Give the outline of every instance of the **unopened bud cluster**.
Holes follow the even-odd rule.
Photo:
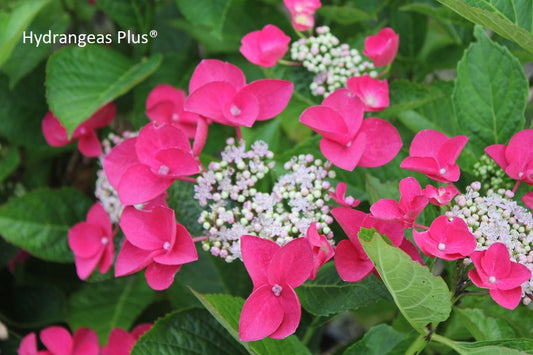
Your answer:
[[[533,272],[533,216],[529,210],[520,206],[513,200],[514,194],[511,190],[500,189],[496,191],[488,190],[485,196],[480,195],[481,183],[476,182],[467,187],[467,193],[455,197],[455,204],[447,214],[448,217],[460,217],[466,222],[470,230],[477,239],[477,250],[484,250],[497,241],[506,245],[513,261],[518,262],[526,266]],[[533,276],[532,279],[522,285],[523,295],[525,304],[531,301],[529,297],[533,294]]]
[[[474,175],[482,184],[483,188],[485,191],[490,189],[497,190],[501,188],[506,189],[512,189],[515,182],[511,178],[507,176],[504,170],[499,167],[495,161],[485,154],[480,157],[479,161],[474,164]]]
[[[348,79],[355,76],[361,76],[368,72],[373,79],[378,75],[372,62],[364,60],[357,49],[352,48],[347,44],[340,44],[339,39],[332,34],[328,26],[323,26],[316,29],[317,37],[312,37],[299,39],[291,44],[290,55],[293,60],[302,62],[303,66],[309,71],[316,74],[310,88],[313,95],[326,97],[337,89],[344,87]]]
[[[207,170],[198,178],[198,182],[195,186],[195,197],[201,206],[209,206],[201,214],[198,220],[209,237],[203,243],[204,250],[210,251],[212,255],[222,257],[228,262],[241,258],[240,239],[242,235],[255,235],[275,242],[282,246],[294,239],[305,235],[311,223],[316,222],[319,233],[327,236],[332,241],[333,235],[328,225],[333,222],[327,202],[330,198],[331,185],[326,179],[334,177],[334,172],[329,171],[330,166],[311,155],[299,155],[283,165],[287,172],[278,179],[270,191],[267,186],[275,164],[272,153],[265,142],[257,141],[252,145],[250,150],[246,150],[244,140],[237,143],[231,138],[227,142],[221,161],[210,163]]]
[[[119,223],[121,214],[124,208],[119,199],[118,194],[109,182],[103,168],[103,161],[106,155],[111,151],[113,147],[119,144],[127,138],[133,137],[137,134],[127,131],[126,131],[121,135],[110,133],[102,142],[102,156],[99,157],[100,168],[97,172],[97,176],[95,192],[95,196],[100,202],[110,217],[112,223]]]

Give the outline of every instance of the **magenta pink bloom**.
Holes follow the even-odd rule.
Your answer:
[[[314,14],[318,8],[322,6],[320,0],[284,0],[284,3],[291,15],[291,21],[294,28],[298,31],[304,31],[312,29],[314,26]]]
[[[329,194],[334,201],[340,205],[344,207],[349,207],[354,208],[358,206],[360,202],[360,200],[356,200],[351,196],[345,196],[347,189],[347,185],[343,182],[339,182],[336,187],[336,189],[335,193],[329,191]]]
[[[284,110],[290,99],[293,89],[293,84],[289,81],[273,79],[263,79],[247,84],[243,72],[237,67],[227,62],[211,59],[202,61],[196,68],[189,83],[189,96],[186,101],[185,108],[206,118],[225,125],[250,127],[258,120],[266,120],[274,117]]]
[[[413,227],[416,218],[428,204],[428,199],[423,193],[418,181],[412,177],[408,177],[401,180],[399,184],[399,188],[401,196],[399,202],[391,199],[382,199],[374,203],[370,208],[372,215],[376,218],[402,224],[403,227],[408,228]]]
[[[285,34],[282,30],[275,26],[270,24],[265,26],[262,30],[249,33],[242,38],[241,43],[240,51],[243,56],[253,64],[264,67],[273,67],[288,51],[291,38]]]
[[[471,256],[475,269],[469,271],[468,275],[474,284],[481,288],[487,288],[494,301],[503,307],[510,309],[514,309],[520,302],[522,295],[522,284],[531,278],[531,271],[524,265],[510,260],[509,252],[503,243],[494,243],[486,250],[474,252]]]
[[[49,145],[56,147],[67,145],[78,138],[78,149],[85,157],[99,157],[102,153],[102,148],[95,130],[106,126],[114,119],[117,110],[112,102],[104,106],[95,113],[87,120],[78,126],[73,133],[72,138],[69,140],[66,130],[51,111],[46,114],[42,122],[42,129],[45,139]]]
[[[371,215],[350,208],[341,207],[332,209],[333,215],[348,237],[348,240],[343,240],[336,246],[334,260],[336,268],[340,276],[344,281],[353,282],[357,282],[365,278],[374,270],[374,266],[372,262],[365,253],[358,239],[358,235],[361,228],[375,228],[378,232],[387,236],[395,246],[399,246],[403,244],[404,240],[404,228],[399,224],[377,219]]]
[[[432,185],[428,185],[422,191],[427,198],[428,198],[430,203],[439,206],[443,206],[449,204],[452,200],[460,191],[452,184],[445,186],[439,186],[438,189]]]
[[[387,80],[381,81],[372,78],[367,73],[366,75],[349,78],[346,84],[347,87],[352,94],[358,96],[363,102],[365,111],[372,112],[382,111],[389,106],[389,90]]]
[[[86,328],[79,328],[72,337],[69,331],[62,327],[58,326],[51,326],[40,331],[40,339],[47,350],[37,351],[37,341],[35,333],[30,333],[23,338],[18,349],[18,355],[35,355],[39,354],[44,355],[98,355],[100,350],[98,339],[96,334],[93,330]]]
[[[438,257],[445,260],[454,260],[466,257],[473,253],[477,245],[475,237],[469,230],[465,221],[458,217],[454,217],[451,221],[445,216],[438,216],[432,223],[429,229],[424,232],[420,232],[413,230],[414,241],[423,253],[431,257]]]
[[[531,191],[523,196],[522,199],[523,202],[528,208],[533,210],[533,191]]]
[[[366,167],[376,167],[384,165],[393,159],[400,150],[402,143],[399,133],[390,123],[378,118],[368,118],[363,120],[364,106],[359,98],[351,95],[348,89],[338,89],[326,98],[325,98],[320,106],[313,106],[306,109],[299,118],[301,122],[323,136],[320,145],[321,153],[335,165],[343,169],[351,171],[357,166]]]
[[[101,204],[98,202],[92,206],[87,215],[87,220],[74,225],[68,232],[68,243],[75,256],[76,271],[79,277],[84,280],[99,266],[100,273],[104,273],[108,271],[112,264],[114,259],[114,250],[112,224],[109,216]]]
[[[533,185],[533,129],[524,129],[513,136],[507,146],[500,144],[492,145],[486,148],[485,151],[512,179],[525,182],[529,185]]]
[[[444,134],[434,130],[426,129],[417,133],[412,142],[409,151],[409,156],[402,161],[400,167],[404,169],[420,172],[432,179],[444,183],[454,182],[458,180],[460,176],[460,170],[456,162],[457,158],[468,141],[468,137],[464,136],[460,136],[449,138]]]
[[[253,341],[268,337],[276,339],[282,339],[294,333],[300,321],[301,315],[301,306],[294,289],[306,281],[313,269],[313,256],[309,242],[304,238],[298,238],[281,247],[272,241],[249,235],[243,235],[241,239],[242,260],[253,282],[253,291],[244,304],[240,317],[239,326],[239,338],[243,341]]]
[[[167,289],[173,282],[175,275],[183,264],[195,261],[198,257],[192,238],[184,226],[176,223],[174,210],[164,207],[158,206],[149,211],[141,211],[128,205],[122,212],[120,225],[126,238],[118,255],[115,266],[115,277],[132,274],[146,268],[145,276],[149,286],[156,290]]]
[[[369,36],[365,39],[365,47],[363,54],[373,61],[375,67],[380,67],[388,65],[393,61],[397,53],[399,45],[399,35],[395,33],[393,29],[389,28],[383,28],[377,35]]]
[[[158,125],[167,124],[172,124],[184,131],[188,138],[194,138],[199,118],[197,114],[183,110],[186,97],[184,90],[179,90],[170,85],[162,84],[155,87],[148,96],[146,103],[146,114],[152,122]]]
[[[132,330],[131,334],[125,330],[118,328],[112,329],[109,335],[107,344],[103,347],[100,355],[129,355],[131,350],[139,338],[152,327],[152,324],[140,324]]]
[[[331,244],[328,240],[325,235],[320,235],[317,230],[316,224],[314,221],[310,226],[307,231],[306,237],[311,245],[313,256],[313,268],[309,279],[313,280],[315,278],[318,271],[320,267],[333,257],[335,253],[333,248]]]
[[[199,173],[198,163],[192,153],[189,141],[183,131],[172,125],[164,125],[160,126],[150,123],[143,128],[137,137],[127,139],[115,147],[105,158],[103,164],[106,175],[111,185],[117,190],[122,205],[132,205],[147,202],[162,194],[175,180]]]

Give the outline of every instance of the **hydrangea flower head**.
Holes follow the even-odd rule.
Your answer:
[[[461,151],[468,141],[468,137],[464,136],[460,136],[449,138],[444,134],[438,131],[428,129],[418,132],[412,141],[409,151],[409,156],[402,161],[400,167],[404,169],[411,170],[423,173],[431,179],[445,183],[454,182],[458,180],[460,175],[460,170],[456,162]]]
[[[242,38],[240,50],[241,54],[252,63],[264,67],[273,67],[288,51],[291,38],[285,34],[282,30],[275,26],[270,24],[265,26],[262,30],[249,33]]]
[[[402,146],[402,142],[398,132],[390,123],[378,118],[368,118],[363,121],[364,105],[359,98],[351,95],[348,89],[338,89],[324,100],[320,106],[313,106],[306,109],[300,116],[300,121],[323,136],[320,145],[321,151],[327,159],[340,168],[351,171],[357,166],[368,167],[376,167],[384,165],[394,158]]]
[[[244,304],[239,321],[239,338],[243,341],[252,341],[261,339],[267,336],[276,339],[282,339],[295,332],[301,317],[301,305],[294,289],[307,280],[313,268],[313,256],[309,242],[304,238],[295,239],[282,247],[271,241],[244,234],[241,238],[241,247],[244,264],[253,282],[253,291]]]
[[[46,114],[42,122],[42,129],[45,139],[49,145],[57,147],[66,145],[77,139],[79,151],[86,157],[99,157],[102,153],[102,148],[95,130],[106,126],[114,119],[116,112],[115,105],[111,102],[101,108],[88,119],[77,127],[74,131],[71,139],[69,139],[66,130],[62,125],[58,119],[51,111]]]
[[[522,284],[531,278],[531,272],[526,266],[510,260],[509,251],[503,243],[494,243],[486,250],[474,252],[471,256],[475,269],[469,271],[468,275],[474,284],[481,288],[487,288],[492,298],[501,306],[510,309],[514,309],[519,303],[522,296]]]
[[[395,33],[393,29],[387,27],[382,29],[377,35],[369,36],[365,39],[365,49],[363,53],[374,62],[375,67],[381,67],[390,64],[394,59],[398,50],[399,44],[399,35]]]
[[[112,226],[110,218],[99,201],[92,206],[87,215],[87,220],[74,225],[68,232],[68,243],[75,256],[76,271],[79,277],[84,280],[93,272],[96,267],[99,267],[100,274],[108,271],[112,264],[114,259],[114,250]]]

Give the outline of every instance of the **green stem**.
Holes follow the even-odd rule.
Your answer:
[[[451,348],[460,354],[462,349],[458,348],[456,344],[452,340],[445,337],[437,334],[433,334],[432,339]]]
[[[319,317],[315,317],[307,329],[301,341],[303,345],[307,346],[310,341],[312,338],[315,332]]]
[[[426,339],[426,336],[422,335],[419,335],[406,351],[404,355],[415,355],[421,353],[421,351],[425,348],[428,343]]]
[[[277,63],[282,65],[291,66],[302,66],[302,64],[301,62],[291,61],[280,59]]]

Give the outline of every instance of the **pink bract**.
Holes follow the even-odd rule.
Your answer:
[[[510,309],[514,309],[520,302],[522,295],[522,284],[531,278],[531,271],[524,265],[510,260],[509,252],[503,243],[494,243],[486,250],[474,252],[471,256],[475,269],[469,271],[468,275],[474,284],[481,288],[487,288],[494,301],[503,307]]]
[[[439,206],[443,206],[449,204],[452,200],[460,191],[452,184],[445,186],[440,186],[437,188],[431,185],[427,185],[425,189],[422,191],[427,198],[428,198],[430,203]]]
[[[529,185],[533,185],[533,150],[530,148],[533,147],[533,129],[524,129],[524,130],[517,132],[510,140],[507,146],[501,144],[491,145],[485,149],[486,154],[490,156],[512,179],[525,182]]]
[[[356,200],[351,196],[345,196],[347,189],[347,185],[343,182],[339,182],[336,187],[335,193],[329,191],[329,194],[334,201],[340,205],[344,207],[350,207],[354,208],[358,206],[360,202],[360,200]]]
[[[189,84],[189,96],[186,101],[185,108],[206,118],[225,125],[250,127],[258,120],[266,120],[274,117],[284,110],[290,99],[294,87],[291,81],[272,79],[263,79],[246,84],[244,75],[240,69],[232,64],[216,60],[204,60],[196,67]]]
[[[522,198],[523,203],[528,207],[528,208],[533,210],[533,191],[524,195]]]
[[[306,237],[311,245],[313,256],[313,268],[311,273],[309,279],[313,280],[315,278],[318,271],[320,267],[333,257],[335,253],[333,248],[331,244],[328,240],[324,235],[320,235],[317,230],[316,224],[314,221],[310,226],[307,231]]]
[[[456,162],[457,158],[468,141],[468,137],[464,136],[460,136],[449,138],[444,134],[438,131],[427,129],[417,133],[412,142],[409,151],[409,156],[402,161],[400,168],[421,172],[431,179],[444,183],[454,182],[458,180],[460,176],[460,170]]]
[[[365,111],[372,112],[382,111],[389,106],[389,90],[387,80],[381,81],[372,78],[367,73],[366,75],[349,78],[346,84],[347,87],[352,94],[358,96],[363,102]]]
[[[148,96],[146,103],[146,114],[152,122],[158,125],[167,124],[172,124],[184,131],[188,138],[194,138],[199,118],[197,114],[183,110],[186,97],[185,92],[177,89],[170,85],[162,84],[155,87]]]
[[[112,329],[109,335],[107,344],[102,348],[100,355],[129,355],[131,350],[135,344],[138,339],[147,331],[152,327],[152,324],[140,324],[132,330],[131,334],[125,330],[118,328]]]
[[[402,224],[403,227],[408,228],[413,227],[416,218],[428,204],[428,199],[423,193],[418,181],[412,177],[408,177],[400,180],[399,188],[401,196],[399,202],[391,199],[382,199],[374,203],[370,208],[371,213],[376,218]]]
[[[120,225],[126,238],[116,260],[115,273],[116,277],[132,274],[146,268],[145,277],[150,287],[156,290],[167,289],[172,284],[175,275],[183,264],[197,260],[198,256],[191,236],[184,226],[176,223],[174,210],[165,207],[157,206],[149,211],[141,211],[128,205],[122,212]]]
[[[288,51],[291,38],[285,34],[282,30],[275,26],[270,24],[265,26],[262,30],[249,33],[242,38],[240,50],[241,54],[253,64],[264,67],[273,67]]]
[[[282,339],[295,332],[301,318],[301,306],[294,289],[307,280],[313,268],[313,256],[309,242],[304,238],[298,238],[281,247],[272,241],[253,236],[243,235],[241,241],[242,260],[254,284],[253,291],[244,304],[239,321],[239,338],[243,341],[253,341],[268,337],[276,339]]]
[[[317,9],[321,7],[321,0],[282,0],[289,11],[289,12],[294,13],[294,12],[299,13],[303,12],[308,13],[314,13]]]
[[[98,265],[100,273],[104,273],[108,271],[112,264],[114,259],[114,250],[112,224],[109,216],[99,201],[92,206],[87,215],[86,221],[78,223],[71,228],[68,233],[68,243],[75,256],[76,271],[80,279],[85,280],[95,269]]]
[[[172,125],[167,124],[160,126],[150,123],[143,128],[137,137],[127,139],[113,148],[111,152],[104,158],[103,167],[110,184],[117,190],[120,201],[124,205],[132,205],[147,202],[162,194],[175,180],[195,174],[199,172],[198,163],[192,153],[189,141],[183,131]]]
[[[359,98],[351,95],[348,89],[338,89],[326,98],[320,106],[313,106],[306,109],[299,118],[301,122],[323,136],[320,145],[321,153],[335,165],[343,169],[351,171],[357,166],[366,167],[378,167],[390,162],[400,150],[402,143],[399,133],[390,123],[378,118],[368,118],[363,120],[364,106]]]
[[[428,231],[420,232],[413,230],[413,237],[415,242],[423,253],[431,257],[438,257],[445,260],[454,260],[466,257],[473,253],[477,245],[475,237],[468,229],[466,222],[458,217],[454,217],[451,221],[445,216],[438,216],[432,223]]]
[[[78,149],[85,157],[99,157],[102,153],[101,145],[97,136],[94,130],[107,126],[114,118],[116,113],[116,109],[113,103],[111,102],[101,108],[88,119],[77,127],[74,131],[71,139],[69,139],[66,130],[51,111],[46,114],[42,122],[42,129],[45,139],[49,145],[56,147],[67,145],[78,138]]]
[[[369,36],[365,39],[365,47],[363,54],[365,55],[373,61],[375,67],[380,67],[388,65],[393,61],[398,50],[399,42],[399,35],[395,33],[393,29],[389,28],[383,28],[377,35]]]
[[[35,355],[39,354],[62,355],[98,355],[100,351],[100,347],[96,333],[92,330],[87,328],[79,328],[72,337],[69,331],[62,327],[58,326],[51,326],[40,331],[40,338],[47,351],[37,351],[37,341],[35,333],[30,333],[23,338],[18,349],[18,355]]]

